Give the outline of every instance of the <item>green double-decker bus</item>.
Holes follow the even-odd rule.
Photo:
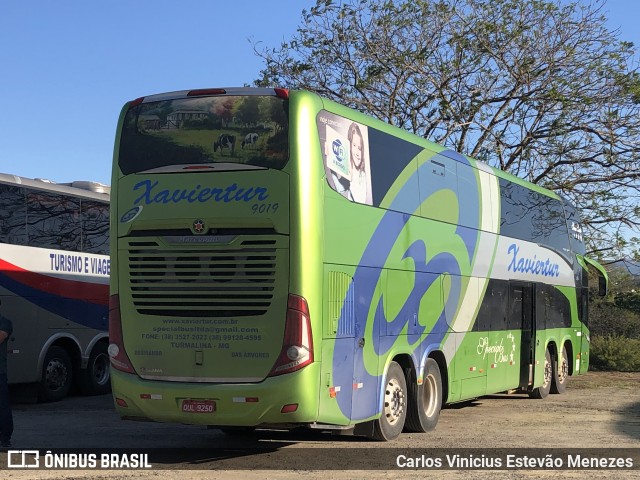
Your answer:
[[[125,418],[208,425],[230,432],[301,426],[390,440],[404,431],[423,432],[435,428],[442,405],[497,392],[516,391],[540,398],[565,391],[568,377],[586,372],[589,361],[589,331],[587,325],[588,269],[600,272],[604,291],[607,277],[600,265],[586,258],[582,227],[575,207],[556,194],[443,147],[305,91],[258,88],[228,88],[176,92],[145,97],[125,104],[119,120],[112,177],[110,331],[113,397],[118,411]]]

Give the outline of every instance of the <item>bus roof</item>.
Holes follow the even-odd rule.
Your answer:
[[[98,182],[88,181],[75,181],[67,183],[58,183],[45,179],[38,178],[34,179],[4,173],[0,173],[0,183],[8,185],[19,185],[46,191],[62,193],[76,196],[109,201],[110,190],[110,186]]]

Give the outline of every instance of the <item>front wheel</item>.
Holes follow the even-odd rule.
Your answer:
[[[551,356],[548,348],[545,352],[544,373],[544,380],[542,386],[536,388],[528,395],[532,398],[542,399],[548,396],[551,386],[553,374],[553,370]]]
[[[406,381],[402,369],[397,363],[392,361],[389,366],[386,376],[383,393],[383,409],[381,417],[375,422],[374,427],[373,438],[380,441],[389,441],[398,437],[403,430],[407,413],[407,392]]]
[[[42,402],[51,402],[60,400],[66,397],[70,389],[72,380],[72,365],[71,360],[66,350],[58,346],[52,346],[48,350],[43,363],[41,380],[39,385],[38,396],[38,400]]]
[[[406,420],[405,429],[410,432],[416,432],[420,433],[429,431],[434,429],[437,424],[442,403],[442,382],[440,370],[436,361],[432,358],[428,358],[425,365],[422,385],[418,385],[413,377],[408,386],[409,406]]]
[[[552,394],[560,394],[565,392],[569,375],[569,361],[566,349],[566,347],[563,347],[560,359],[552,361],[553,373],[552,381],[550,390]]]

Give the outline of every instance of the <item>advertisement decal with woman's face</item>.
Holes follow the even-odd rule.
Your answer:
[[[368,128],[364,125],[352,121],[328,112],[322,111],[317,118],[317,122],[321,143],[323,147],[323,156],[327,174],[327,178],[332,188],[350,200],[359,203],[372,205],[371,179],[368,134]]]

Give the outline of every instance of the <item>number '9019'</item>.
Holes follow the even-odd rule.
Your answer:
[[[279,203],[267,203],[257,204],[257,203],[252,205],[251,209],[253,214],[258,214],[275,213],[279,207]]]

